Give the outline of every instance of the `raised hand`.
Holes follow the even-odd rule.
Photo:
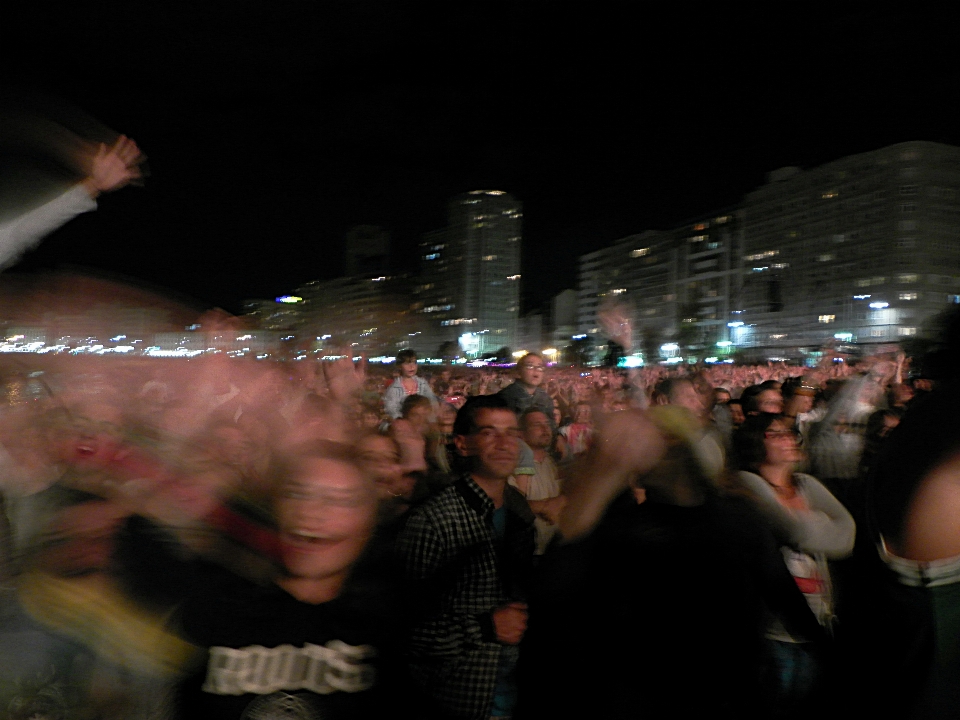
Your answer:
[[[121,135],[109,149],[106,144],[101,143],[91,163],[90,173],[83,183],[92,197],[104,192],[110,192],[121,188],[142,176],[139,164],[143,158],[141,152],[134,141]]]

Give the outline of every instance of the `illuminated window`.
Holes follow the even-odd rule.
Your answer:
[[[916,335],[916,327],[898,327],[898,335],[903,336],[909,336]]]
[[[839,193],[835,190],[829,190],[821,194],[821,199],[830,199],[838,197]]]
[[[709,223],[699,223],[695,225],[694,224],[693,229],[696,231],[702,231],[708,229],[709,225]]]
[[[497,255],[493,254],[495,255],[488,255],[482,256],[482,260],[485,261],[492,261],[497,259]]]
[[[871,337],[883,337],[887,334],[885,328],[873,328],[870,332]]]
[[[754,254],[745,256],[744,259],[747,261],[754,261],[763,259],[775,256],[779,254],[779,250],[767,250]]]
[[[818,322],[826,324],[831,323],[835,321],[835,315],[820,315],[818,318]]]
[[[914,283],[918,281],[918,274],[901,274],[897,276],[897,282],[902,283]]]
[[[916,300],[918,297],[918,293],[914,292],[902,292],[898,294],[900,300]]]
[[[826,262],[830,261],[834,259],[834,255],[831,253],[827,253],[825,254],[821,254],[817,256],[817,262]]]
[[[650,248],[643,248],[639,249],[631,250],[630,256],[634,258],[642,257],[648,255]]]

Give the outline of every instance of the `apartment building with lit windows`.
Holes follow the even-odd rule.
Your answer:
[[[445,229],[428,233],[421,243],[421,281],[419,289],[418,310],[429,321],[431,341],[457,341],[469,354],[488,354],[504,347],[514,347],[517,340],[520,305],[522,204],[507,193],[499,190],[476,190],[454,197],[448,207],[448,223]]]
[[[949,305],[960,303],[960,148],[929,142],[908,142],[841,159],[813,169],[785,168],[769,173],[767,184],[748,194],[736,208],[689,222],[662,233],[647,232],[617,241],[612,246],[581,257],[578,318],[580,332],[600,332],[595,313],[605,298],[618,291],[634,310],[634,320],[642,329],[645,317],[659,317],[665,345],[679,344],[687,354],[700,358],[737,350],[754,359],[814,360],[825,345],[873,345],[890,344],[921,333],[926,322]],[[642,251],[640,238],[661,238],[660,257],[672,246],[672,293],[636,275],[626,263],[631,248]],[[664,297],[676,298],[671,308],[664,306]]]
[[[577,297],[577,328],[580,333],[593,337],[595,346],[602,346],[606,341],[599,314],[605,306],[615,305],[626,314],[640,343],[643,337],[668,340],[675,336],[678,326],[678,248],[673,234],[656,231],[648,231],[620,239],[610,246],[580,257]]]
[[[768,183],[745,197],[739,211],[742,221],[742,284],[733,297],[734,323],[731,339],[740,347],[791,359],[807,358],[829,343],[888,344],[921,333],[925,322],[958,299],[960,292],[960,148],[927,142],[908,142],[848,157],[805,171],[788,167],[769,174]]]

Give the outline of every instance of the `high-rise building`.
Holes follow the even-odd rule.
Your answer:
[[[925,323],[949,305],[960,303],[960,148],[929,142],[908,142],[838,160],[814,169],[784,168],[769,174],[766,185],[748,194],[736,208],[715,213],[663,232],[646,232],[620,240],[609,247],[581,257],[578,318],[580,332],[601,333],[597,312],[605,301],[616,299],[631,311],[638,333],[660,334],[662,340],[688,356],[701,358],[717,354],[716,343],[759,360],[781,358],[792,360],[816,359],[824,345],[854,343],[867,346],[894,343],[922,333]]]
[[[456,285],[451,272],[450,251],[446,228],[424,233],[419,244],[419,275],[413,290],[414,298],[413,309],[421,318],[422,334],[415,345],[416,349],[428,356],[437,355],[441,345],[447,342],[456,342],[459,335],[459,326],[450,325],[448,321],[455,317]]]
[[[452,302],[440,302],[440,306],[454,305],[445,311],[451,315],[440,322],[442,327],[453,328],[458,337],[467,336],[463,342],[472,352],[491,353],[502,347],[513,347],[517,338],[517,325],[520,308],[520,261],[522,204],[503,191],[479,189],[454,198],[448,208],[448,223],[441,249],[431,249],[423,256],[426,260],[444,268],[443,288]],[[435,281],[433,275],[425,273],[421,280],[428,284]]]
[[[770,174],[766,185],[747,195],[741,206],[743,229],[743,287],[734,301],[738,324],[731,338],[738,345],[793,359],[816,353],[824,343],[891,344],[920,333],[924,322],[960,297],[960,148],[927,142],[908,142],[844,158],[807,171],[788,167]]]

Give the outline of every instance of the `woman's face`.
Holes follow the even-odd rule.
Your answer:
[[[800,462],[803,458],[797,435],[793,430],[788,428],[781,421],[774,421],[768,428],[765,433],[764,441],[766,452],[765,464],[773,465],[794,464]]]

